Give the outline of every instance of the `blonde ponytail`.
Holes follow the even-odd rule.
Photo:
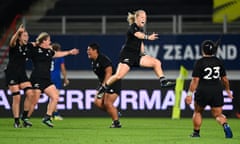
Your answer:
[[[132,13],[128,12],[128,15],[127,20],[130,26],[131,25],[135,22],[135,13]]]

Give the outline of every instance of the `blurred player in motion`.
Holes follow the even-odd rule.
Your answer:
[[[115,73],[115,69],[114,69],[111,61],[108,57],[101,53],[100,52],[98,44],[94,43],[91,44],[90,43],[87,49],[88,58],[91,60],[92,68],[94,72],[97,76],[99,80],[99,88],[103,84],[108,80],[110,76]],[[112,128],[121,128],[121,126],[118,115],[118,111],[116,107],[113,104],[115,100],[116,100],[120,93],[121,85],[121,80],[119,80],[109,87],[108,91],[105,92],[104,95],[99,95],[95,97],[95,105],[99,108],[107,112],[111,116],[112,120],[112,125],[109,127]]]
[[[210,40],[206,40],[202,42],[201,46],[203,57],[196,62],[193,70],[191,83],[190,84],[186,99],[185,100],[187,104],[191,104],[192,100],[192,96],[195,91],[194,104],[194,111],[192,119],[193,123],[193,133],[189,136],[194,137],[200,137],[200,129],[202,122],[202,114],[205,108],[208,104],[211,108],[211,111],[213,116],[219,124],[223,126],[224,133],[226,138],[232,138],[233,136],[231,129],[227,122],[226,116],[222,115],[223,98],[224,99],[222,92],[223,92],[222,82],[225,87],[227,93],[230,98],[233,98],[230,89],[229,83],[223,63],[215,55],[217,50],[218,44],[216,44]]]
[[[47,32],[43,32],[38,35],[36,42],[37,46],[35,48],[31,49],[29,53],[30,53],[33,64],[33,68],[30,79],[32,84],[33,88],[34,97],[32,101],[31,109],[34,109],[35,105],[37,104],[40,97],[41,93],[45,93],[50,98],[49,103],[46,114],[42,120],[43,124],[47,125],[48,127],[52,127],[54,126],[51,120],[52,114],[56,108],[59,98],[59,93],[55,85],[52,83],[50,70],[51,66],[52,58],[61,57],[63,57],[69,55],[75,55],[79,53],[78,49],[75,48],[67,51],[55,51],[52,49],[50,36]]]
[[[24,25],[20,25],[17,31],[13,35],[11,38],[9,46],[10,47],[9,56],[9,62],[8,62],[6,70],[5,69],[6,80],[8,87],[11,92],[12,100],[12,109],[14,120],[14,127],[17,128],[21,127],[20,120],[20,107],[21,97],[20,92],[21,88],[23,90],[26,97],[25,96],[24,105],[24,110],[23,114],[21,118],[23,122],[23,126],[26,127],[31,127],[32,125],[27,116],[31,103],[31,99],[33,96],[32,86],[29,79],[28,78],[26,72],[25,64],[27,57],[27,53],[28,49],[32,49],[33,45],[31,43],[27,43],[29,38],[28,33],[23,26]]]
[[[154,33],[148,35],[143,32],[143,29],[146,23],[147,17],[146,12],[143,10],[137,10],[134,14],[130,13],[128,15],[128,21],[130,26],[127,32],[127,36],[126,41],[121,51],[120,56],[120,61],[117,68],[116,73],[108,79],[105,83],[99,90],[99,91],[98,95],[102,95],[112,84],[118,80],[123,78],[130,70],[133,67],[142,67],[153,68],[154,71],[157,77],[159,78],[161,87],[173,87],[175,86],[175,82],[170,81],[165,78],[161,65],[161,62],[157,59],[147,55],[144,52],[144,45],[143,41],[146,40],[150,40],[152,41],[158,39],[158,34]]]
[[[67,78],[67,74],[65,66],[64,59],[65,58],[61,57],[59,58],[53,58],[51,66],[51,79],[54,84],[58,90],[62,89],[64,87],[62,86],[67,86],[69,84],[69,80]],[[57,107],[56,107],[54,112],[53,112],[52,116],[54,120],[63,120],[63,118],[59,113],[57,109]],[[57,43],[53,43],[52,45],[52,49],[55,51],[61,51],[61,45]],[[64,81],[62,85],[61,73]]]

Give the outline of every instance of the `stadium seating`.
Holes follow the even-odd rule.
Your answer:
[[[207,14],[212,14],[212,5],[213,5],[211,0],[203,0],[199,1],[187,0],[180,0],[182,1],[176,0],[123,0],[119,1],[107,0],[90,0],[86,1],[80,0],[60,0],[58,1],[57,1],[54,9],[48,11],[46,15],[126,15],[128,11],[133,11],[139,9],[143,9],[147,11],[149,13],[153,15],[176,14],[202,14],[200,15]]]
[[[29,9],[29,7],[34,3],[32,2],[36,2],[36,0],[25,0],[21,1],[17,0],[3,0],[5,1],[0,1],[0,17],[1,21],[0,26],[0,32],[1,32],[8,27],[11,22],[17,14],[21,14]]]

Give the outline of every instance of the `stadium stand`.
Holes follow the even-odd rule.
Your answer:
[[[57,16],[64,15],[125,15],[129,11],[133,11],[137,9],[143,9],[147,11],[149,13],[153,15],[179,14],[199,14],[203,15],[208,14],[212,14],[212,8],[213,2],[210,0],[193,1],[191,0],[150,0],[120,0],[122,1],[105,0],[101,1],[97,0],[84,1],[76,0],[59,0],[58,2],[57,0],[55,7],[47,12],[47,15],[53,15]]]
[[[37,1],[38,0],[26,0],[22,1],[16,0],[7,0],[5,1],[0,1],[0,17],[1,21],[0,26],[0,32],[3,32],[3,30],[7,29],[10,24],[17,14],[22,14],[28,10],[33,3]]]

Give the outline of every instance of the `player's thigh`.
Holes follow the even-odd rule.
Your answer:
[[[160,64],[160,61],[157,59],[147,55],[145,55],[141,57],[140,60],[140,66],[143,67],[153,67],[157,64],[161,65]]]
[[[59,96],[59,92],[55,86],[56,85],[52,84],[51,85],[47,87],[44,91],[48,97],[49,96],[52,100],[57,100],[58,102]]]
[[[213,116],[216,117],[221,115],[222,113],[222,107],[212,107],[211,110]]]

